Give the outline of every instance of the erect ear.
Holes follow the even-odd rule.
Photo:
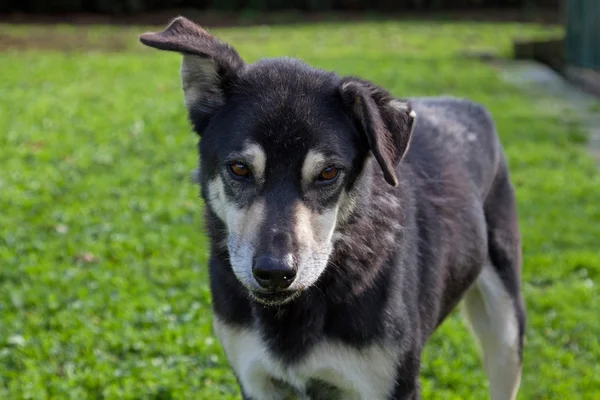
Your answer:
[[[341,95],[347,109],[357,125],[367,138],[371,150],[382,170],[384,177],[388,183],[395,186],[399,183],[395,170],[408,149],[413,126],[416,115],[407,101],[396,99],[387,91],[369,82],[356,78],[351,77],[342,79],[340,89]]]
[[[171,22],[164,31],[155,33],[145,33],[140,36],[140,40],[143,44],[157,49],[178,52],[182,54],[183,58],[180,71],[186,106],[197,131],[201,133],[212,114],[224,104],[224,89],[237,78],[244,65],[244,61],[232,47],[211,35],[207,31],[184,17],[178,17]]]

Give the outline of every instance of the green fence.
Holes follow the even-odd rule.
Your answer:
[[[600,72],[600,0],[566,0],[566,55],[568,64],[574,66],[594,69]]]

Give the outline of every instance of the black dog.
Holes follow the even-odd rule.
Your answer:
[[[503,153],[492,120],[484,108],[469,101],[450,98],[396,99],[383,89],[359,78],[338,76],[291,59],[267,59],[248,66],[232,48],[183,17],[175,19],[163,32],[142,34],[141,41],[150,47],[182,53],[181,79],[190,120],[201,138],[199,179],[206,204],[207,230],[211,240],[210,275],[214,313],[214,329],[240,384],[245,400],[305,399],[418,399],[420,358],[426,340],[462,298],[471,327],[481,344],[492,400],[515,399],[520,380],[525,314],[520,289],[520,242],[513,191]]]

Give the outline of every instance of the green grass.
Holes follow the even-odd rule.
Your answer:
[[[0,399],[239,399],[233,376],[211,331],[210,296],[206,281],[207,242],[202,232],[202,212],[197,189],[188,178],[196,163],[195,138],[187,126],[178,79],[179,56],[142,49],[135,36],[146,28],[40,28],[0,26],[2,34],[22,38],[34,34],[43,39],[56,34],[85,41],[94,51],[57,52],[42,50],[0,52]],[[600,173],[584,149],[582,133],[574,122],[538,106],[535,99],[502,82],[494,68],[456,55],[467,49],[485,49],[508,55],[512,37],[541,37],[558,31],[531,25],[405,22],[358,23],[214,30],[250,61],[264,56],[295,55],[317,66],[368,78],[402,96],[450,94],[469,97],[486,105],[494,115],[507,152],[517,193],[524,246],[524,288],[529,318],[521,399],[600,399]],[[424,399],[485,399],[487,385],[472,341],[456,312],[433,337],[425,351],[421,380]],[[118,36],[120,52],[104,52]]]

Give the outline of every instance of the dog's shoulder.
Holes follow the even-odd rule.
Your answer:
[[[457,179],[466,179],[474,184],[478,189],[479,195],[483,197],[495,175],[501,158],[501,146],[492,117],[488,110],[482,105],[466,99],[451,97],[410,98],[410,103],[417,116],[411,143],[411,151],[408,155],[407,162],[416,164],[419,170],[425,171],[431,176],[438,176],[443,170],[446,177],[453,176]]]
[[[420,117],[429,120],[437,120],[441,119],[463,124],[475,129],[490,130],[493,126],[492,118],[490,113],[485,106],[469,99],[449,96],[439,96],[437,97],[421,97],[409,98],[410,104]]]
[[[469,148],[475,146],[493,149],[498,145],[496,131],[491,114],[483,105],[466,99],[451,97],[431,97],[429,98],[416,98],[410,99],[410,103],[417,116],[414,131],[416,138],[424,137],[431,141],[444,143],[451,149]]]

